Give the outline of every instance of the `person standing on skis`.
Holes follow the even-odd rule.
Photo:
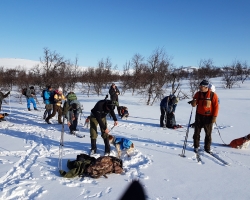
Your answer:
[[[207,80],[204,80],[200,83],[199,87],[199,91],[194,94],[193,99],[190,103],[193,107],[196,107],[196,112],[194,130],[193,140],[194,144],[194,152],[198,152],[198,149],[200,145],[200,133],[202,128],[204,128],[205,134],[205,141],[204,150],[208,153],[210,153],[210,148],[212,140],[212,135],[211,137],[213,127],[213,123],[215,123],[218,115],[219,110],[219,106],[218,97],[216,93],[212,92],[209,88],[209,83]]]
[[[107,127],[107,122],[106,118],[107,114],[111,115],[114,121],[114,126],[118,126],[118,122],[116,116],[114,112],[115,106],[118,106],[118,102],[109,100],[99,100],[91,111],[90,120],[90,130],[91,146],[91,150],[90,155],[91,155],[95,154],[97,149],[96,144],[96,140],[98,135],[97,130],[98,123],[99,124],[101,131],[101,135],[104,141],[105,147],[105,155],[109,155],[110,153],[109,134],[110,130]]]

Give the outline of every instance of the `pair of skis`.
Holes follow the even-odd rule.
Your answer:
[[[227,166],[230,166],[230,164],[226,161],[220,157],[218,155],[211,152],[210,153],[206,152],[205,153],[211,156],[217,160],[218,161]],[[202,160],[200,155],[199,152],[195,152],[196,158],[198,163],[202,163]]]

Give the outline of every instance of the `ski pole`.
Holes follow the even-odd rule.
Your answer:
[[[63,154],[64,140],[64,128],[65,116],[63,116],[63,121],[62,125],[61,136],[59,148],[59,152],[58,167],[61,171],[62,169],[62,158]]]
[[[220,133],[217,123],[215,121],[216,127],[216,128],[218,131],[220,137],[222,141],[225,145],[227,145],[223,140]]]
[[[185,138],[183,147],[182,152],[182,154],[178,154],[182,157],[185,157],[185,153],[186,145],[188,137],[189,129],[192,116],[193,108],[193,106],[191,112],[190,116],[187,130]]]
[[[9,96],[9,107],[10,113],[11,115],[11,110],[10,97],[10,93]]]

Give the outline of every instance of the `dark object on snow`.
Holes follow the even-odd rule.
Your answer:
[[[133,181],[125,192],[120,199],[121,200],[146,200],[146,196],[143,188],[140,183],[141,182],[135,181]]]
[[[103,176],[106,178],[107,178],[106,174],[114,173],[119,174],[121,174],[123,171],[123,164],[122,160],[112,156],[102,156],[98,158],[97,158],[95,163],[93,163],[87,168],[86,173],[93,178],[98,178],[102,176]]]
[[[102,176],[106,177],[107,178],[106,174],[112,173],[121,174],[123,171],[122,164],[122,160],[112,156],[102,156],[98,158],[97,159],[86,154],[79,154],[81,155],[77,155],[77,159],[73,161],[68,160],[67,165],[70,171],[66,172],[62,170],[59,170],[59,171],[61,175],[62,176],[66,178],[72,178],[78,176],[89,176],[93,178],[98,178]]]

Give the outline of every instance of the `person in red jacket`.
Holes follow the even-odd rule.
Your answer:
[[[247,148],[250,142],[250,134],[246,135],[245,137],[243,137],[236,139],[232,140],[230,144],[228,146],[232,147],[233,148],[241,149],[243,148]]]
[[[209,88],[209,83],[207,80],[203,80],[200,84],[199,87],[199,91],[195,94],[192,101],[190,101],[191,105],[196,108],[195,124],[194,131],[193,139],[194,145],[194,151],[197,152],[200,145],[199,143],[200,141],[200,133],[202,128],[204,128],[205,134],[205,141],[204,150],[209,153],[210,153],[210,148],[212,140],[212,135],[211,137],[213,127],[213,123],[215,123],[218,115],[219,108],[218,97],[216,93],[212,92]]]

